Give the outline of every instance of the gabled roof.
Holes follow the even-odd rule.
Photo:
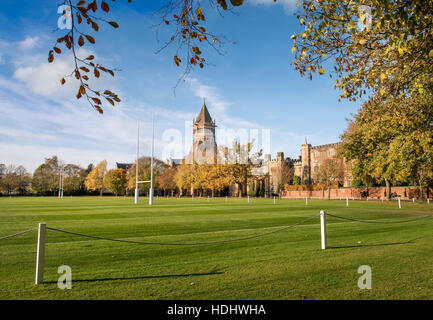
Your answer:
[[[205,103],[205,101],[203,105],[203,106],[198,116],[195,121],[195,124],[203,125],[206,124],[212,125],[214,124],[209,112]]]
[[[132,166],[132,164],[124,163],[117,163],[116,161],[116,169],[118,169],[129,170]]]

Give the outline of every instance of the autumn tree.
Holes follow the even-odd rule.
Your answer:
[[[315,182],[322,185],[328,189],[328,199],[330,199],[331,191],[332,186],[337,186],[343,182],[344,176],[344,169],[342,161],[340,159],[332,158],[328,158],[322,163],[314,177]]]
[[[255,152],[253,146],[255,141],[250,142],[243,144],[236,140],[233,140],[231,148],[222,146],[218,153],[218,163],[225,164],[230,168],[232,179],[233,177],[235,183],[239,186],[239,196],[246,194],[248,182],[252,175],[252,169],[261,165],[258,160],[262,154],[262,150]]]
[[[63,188],[65,192],[70,194],[74,193],[79,194],[84,194],[86,190],[85,185],[85,180],[88,174],[86,170],[77,165],[73,164],[66,164],[63,169]]]
[[[356,178],[365,182],[370,176],[379,181],[385,180],[387,188],[387,197],[390,197],[392,181],[409,182],[415,182],[419,187],[421,198],[423,194],[423,187],[432,176],[433,170],[433,95],[428,93],[433,91],[427,90],[423,93],[416,92],[409,95],[402,95],[398,97],[383,99],[377,97],[363,104],[362,108],[350,123],[348,128],[342,136],[342,143],[339,155],[353,161],[353,173]]]
[[[108,171],[104,177],[103,181],[104,187],[111,191],[117,196],[120,194],[125,194],[126,190],[127,179],[126,176],[126,171],[122,169],[113,169]]]
[[[173,196],[173,192],[177,189],[176,180],[175,180],[177,172],[177,167],[167,167],[159,174],[158,178],[159,184],[159,188],[163,190],[165,195],[169,193],[167,192],[171,192]]]
[[[336,77],[335,88],[342,90],[341,98],[354,100],[366,94],[386,96],[398,95],[403,91],[408,93],[425,91],[424,87],[433,72],[433,35],[432,31],[433,21],[433,7],[431,1],[417,0],[413,1],[393,0],[362,0],[350,1],[328,0],[324,1],[304,0],[299,7],[296,15],[303,30],[293,35],[294,68],[302,75],[307,75],[311,78],[314,73],[325,74],[325,67],[330,66],[329,74]]]
[[[272,173],[272,177],[273,177],[278,189],[277,191],[278,193],[282,190],[283,190],[285,185],[290,184],[293,182],[294,174],[294,169],[290,162],[284,161],[282,161],[280,166],[278,166],[271,168]]]
[[[138,180],[141,181],[151,181],[151,157],[140,157],[139,161]],[[154,158],[154,188],[157,189],[159,181],[159,174],[168,166],[164,162],[159,159]],[[127,190],[131,190],[135,189],[136,185],[136,165],[135,163],[127,170]],[[150,184],[147,184],[146,188],[150,188]]]
[[[90,191],[97,191],[99,190],[101,196],[103,195],[104,183],[104,177],[106,172],[107,162],[106,160],[103,160],[92,170],[86,178],[85,183],[86,188]]]
[[[184,190],[191,190],[192,195],[193,194],[196,180],[195,172],[197,171],[198,165],[196,164],[188,165],[190,164],[181,164],[178,168],[175,178],[176,184],[179,190],[179,192],[182,196]]]
[[[21,194],[25,194],[28,190],[30,184],[31,176],[27,173],[26,169],[22,166],[15,167],[13,164],[8,166],[2,165],[0,169],[1,170],[0,175],[0,191],[4,192],[9,195],[14,192],[18,192]]]
[[[32,178],[31,183],[31,189],[35,192],[39,194],[50,194],[55,195],[59,189],[60,175],[60,162],[57,156],[54,156],[50,158],[46,158],[44,163],[39,166],[35,171]]]

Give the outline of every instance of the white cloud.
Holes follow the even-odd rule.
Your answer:
[[[250,3],[254,5],[282,5],[284,8],[286,12],[292,12],[296,7],[297,0],[277,0],[277,2],[274,2],[274,0],[249,0],[249,4]]]
[[[30,37],[28,36],[23,40],[19,42],[18,43],[18,47],[23,50],[29,50],[34,48],[38,46],[39,37],[35,36],[36,37]]]
[[[78,89],[75,79],[70,77],[66,77],[67,82],[65,86],[60,85],[60,79],[71,73],[75,68],[72,56],[69,52],[56,57],[53,63],[48,63],[47,56],[37,55],[39,56],[24,56],[16,62],[16,69],[12,77],[26,84],[26,86],[33,92],[48,97],[53,97],[54,94],[59,97],[66,96],[70,97]],[[84,57],[94,53],[86,49],[81,48],[77,51],[77,55]],[[103,82],[105,78],[100,81]]]

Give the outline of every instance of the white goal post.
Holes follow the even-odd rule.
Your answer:
[[[135,199],[135,204],[139,204],[139,184],[150,183],[149,198],[149,205],[153,205],[153,200],[154,192],[153,188],[154,172],[154,114],[152,114],[152,137],[151,158],[151,180],[147,181],[139,181],[138,179],[139,167],[139,141],[140,125],[138,121],[137,130],[137,148],[136,169],[136,178]]]

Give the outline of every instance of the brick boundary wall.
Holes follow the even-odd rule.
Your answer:
[[[350,198],[362,198],[361,193],[368,191],[368,195],[369,199],[376,200],[385,199],[386,187],[373,187],[371,188],[345,188],[331,189],[331,199],[337,199],[349,197]],[[316,191],[304,190],[302,191],[282,191],[282,198],[310,197],[317,198],[328,198],[328,190],[322,191]],[[400,196],[402,200],[410,200],[419,196],[419,188],[411,186],[409,187],[391,187],[391,193],[396,193],[399,198]],[[428,198],[433,199],[433,188],[428,188],[427,193],[424,193],[425,199],[428,195]]]

